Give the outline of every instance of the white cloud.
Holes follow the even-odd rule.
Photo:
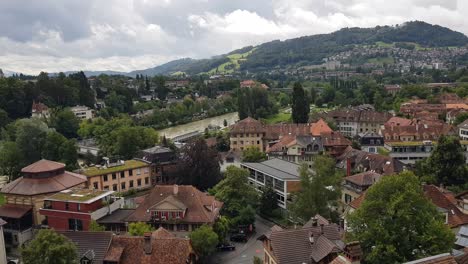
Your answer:
[[[105,0],[83,0],[78,2],[72,1],[48,0],[37,2],[33,0],[0,1],[0,34],[0,68],[34,74],[42,70],[51,72],[81,69],[92,70],[116,70],[127,71],[155,66],[175,58],[186,57],[201,58],[219,54],[248,45],[254,45],[277,39],[284,39],[319,33],[326,33],[345,27],[371,27],[378,25],[402,23],[409,20],[420,20],[448,27],[468,34],[468,20],[465,15],[468,10],[468,1],[464,0],[354,0],[239,0],[235,1],[215,0],[123,0],[115,1],[110,4]]]

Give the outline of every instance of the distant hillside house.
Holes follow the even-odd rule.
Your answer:
[[[80,119],[84,120],[91,119],[94,117],[94,110],[86,106],[73,106],[75,107],[71,107],[70,109],[75,115],[77,117]]]
[[[31,117],[34,118],[46,118],[46,119],[50,117],[50,112],[48,107],[44,104],[39,102],[40,103],[33,102],[32,107]]]
[[[266,90],[270,88],[265,84],[257,82],[253,80],[245,80],[240,83],[240,88],[251,88],[258,87],[262,88]]]

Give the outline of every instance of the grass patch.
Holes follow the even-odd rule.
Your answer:
[[[389,150],[383,147],[378,147],[377,150],[378,154],[385,156],[389,156],[390,152]]]
[[[268,124],[274,124],[283,122],[287,122],[291,120],[291,114],[289,113],[280,112],[280,113],[273,115],[269,116],[268,118],[264,119],[264,122]]]
[[[388,64],[394,64],[394,60],[393,57],[379,57],[377,58],[372,58],[367,61],[369,63],[381,65]]]
[[[208,73],[209,74],[222,73],[232,73],[240,68],[240,62],[247,59],[246,58],[257,48],[254,48],[249,51],[244,53],[239,53],[227,55],[227,57],[231,60],[227,62],[222,64],[216,68],[211,69]]]
[[[106,169],[94,167],[87,169],[82,173],[88,177],[93,176],[102,175],[116,172],[125,171],[131,169],[133,169],[150,166],[146,163],[141,161],[133,160],[127,160],[123,165],[107,168]],[[117,175],[118,178],[121,175]]]
[[[379,41],[375,43],[378,47],[384,47],[389,48],[394,47],[394,43],[388,43],[380,41]]]
[[[4,203],[6,202],[4,194],[0,193],[0,205],[6,204]]]

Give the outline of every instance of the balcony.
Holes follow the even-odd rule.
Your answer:
[[[91,218],[95,220],[99,219],[107,215],[111,214],[118,209],[123,207],[124,203],[124,198],[122,197],[118,198],[116,198],[114,202],[110,203],[107,205],[91,213]]]

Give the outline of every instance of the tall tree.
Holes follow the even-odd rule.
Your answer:
[[[22,259],[25,264],[42,264],[44,263],[53,264],[76,263],[77,257],[77,249],[74,243],[62,235],[57,233],[53,230],[43,229],[38,231],[37,235],[35,237],[21,252]]]
[[[294,216],[298,217],[305,221],[317,214],[327,217],[333,217],[331,208],[336,202],[340,195],[340,188],[343,176],[342,172],[337,170],[335,166],[335,162],[332,158],[325,156],[317,156],[312,168],[310,170],[307,164],[302,164],[300,171],[301,190],[294,194],[294,202],[291,207],[291,210]]]
[[[19,150],[15,142],[8,141],[4,141],[0,143],[0,174],[8,176],[10,180],[14,180],[20,175],[20,171],[23,166],[23,158],[22,154]]]
[[[60,133],[66,137],[69,138],[76,138],[77,136],[77,132],[79,128],[80,121],[71,110],[67,109],[64,109],[52,114],[51,119],[50,126],[54,128]]]
[[[195,251],[201,258],[205,258],[215,252],[218,241],[218,237],[211,227],[206,225],[202,225],[202,226],[195,230],[191,232],[189,236],[193,247]]]
[[[365,198],[359,209],[351,214],[348,220],[352,239],[360,240],[366,262],[371,263],[401,263],[421,258],[451,251],[455,238],[454,234],[444,222],[445,218],[430,201],[426,199],[418,179],[410,172],[404,172],[398,175],[387,176],[367,190]]]
[[[438,141],[437,144],[430,157],[418,163],[416,173],[426,181],[434,181],[439,184],[443,184],[448,186],[453,185],[462,185],[468,182],[468,171],[465,162],[464,150],[463,149],[458,138],[451,136],[441,136]]]
[[[79,102],[81,105],[85,105],[91,107],[93,107],[95,102],[95,95],[94,91],[90,88],[90,85],[86,76],[83,71],[74,74],[70,74],[70,78],[79,82]]]
[[[213,148],[209,148],[206,142],[203,138],[198,138],[193,142],[185,146],[182,151],[182,166],[179,181],[184,184],[194,185],[196,187],[201,190],[206,190],[217,184],[221,178],[218,152]]]
[[[278,209],[277,198],[276,193],[271,185],[266,185],[263,189],[263,191],[260,200],[260,212],[265,215],[270,216],[274,214],[276,209]]]
[[[47,136],[48,128],[46,124],[39,120],[29,119],[22,119],[15,122],[16,130],[16,143],[18,148],[23,155],[24,161],[27,165],[41,159],[42,155],[42,150]]]
[[[292,118],[294,123],[307,123],[308,121],[308,117],[310,110],[309,103],[302,86],[298,81],[294,85],[293,89],[292,102]]]

